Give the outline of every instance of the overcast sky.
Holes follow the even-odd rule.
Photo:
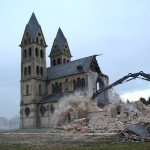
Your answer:
[[[61,0],[27,0],[23,1],[17,0],[5,0],[0,2],[1,7],[0,12],[1,19],[0,24],[0,44],[1,42],[0,57],[0,116],[8,117],[12,117],[19,113],[20,93],[20,71],[21,57],[20,59],[21,51],[19,45],[21,41],[25,27],[31,16],[32,12],[34,12],[42,29],[48,46],[47,51],[47,56],[49,55],[52,44],[58,29],[60,26],[64,34],[67,39],[73,56],[72,60],[96,54],[104,54],[101,56],[97,57],[98,62],[102,72],[108,75],[111,83],[126,75],[131,72],[132,73],[143,71],[146,73],[150,73],[150,0]],[[140,97],[146,97],[150,96],[150,82],[138,79],[118,86],[114,89],[125,99],[129,98],[135,100]],[[47,58],[47,67],[50,65],[48,56]]]

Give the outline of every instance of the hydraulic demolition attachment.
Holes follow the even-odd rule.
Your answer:
[[[93,99],[93,100],[100,94],[118,85],[118,84],[122,84],[122,83],[130,81],[134,79],[138,78],[148,81],[150,81],[150,74],[147,74],[142,71],[141,71],[137,73],[130,73],[122,78],[118,80],[110,85],[102,89],[96,91],[96,93],[93,93],[93,95],[91,99]]]

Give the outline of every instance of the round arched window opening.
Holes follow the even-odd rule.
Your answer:
[[[50,109],[51,113],[54,113],[55,109],[53,105],[51,105]]]
[[[73,80],[73,85],[75,91],[76,89],[76,80]]]
[[[37,47],[35,50],[35,54],[37,58],[39,55],[39,51]]]
[[[37,75],[39,75],[39,65],[38,67],[37,65],[36,70]]]
[[[32,51],[30,47],[28,51],[28,56],[31,57],[32,53]]]
[[[30,111],[29,107],[26,107],[25,110],[25,115],[28,116],[29,116],[30,112]]]
[[[31,75],[31,68],[32,67],[28,66],[28,74]]]
[[[41,106],[40,108],[40,112],[43,117],[44,115],[46,111],[46,110],[45,106]]]
[[[41,35],[41,33],[38,33],[39,38]]]
[[[40,54],[40,56],[43,60],[44,56],[44,53],[42,49],[41,48]]]
[[[60,58],[58,58],[57,63],[58,64],[60,64]]]

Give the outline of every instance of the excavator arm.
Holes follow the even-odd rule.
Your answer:
[[[96,93],[93,93],[93,95],[91,99],[93,99],[93,100],[100,94],[118,85],[118,84],[122,84],[122,83],[130,81],[137,78],[140,78],[144,80],[150,81],[150,74],[147,74],[142,71],[141,71],[137,73],[130,73],[122,78],[116,81],[110,85],[102,89],[96,91]]]

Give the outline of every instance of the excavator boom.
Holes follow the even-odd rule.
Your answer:
[[[137,73],[130,73],[122,78],[118,80],[106,87],[102,89],[96,91],[96,93],[93,93],[92,99],[94,100],[98,95],[116,86],[119,84],[123,84],[122,83],[130,81],[137,78],[140,78],[144,80],[150,81],[150,74],[147,74],[142,71],[141,71]]]

